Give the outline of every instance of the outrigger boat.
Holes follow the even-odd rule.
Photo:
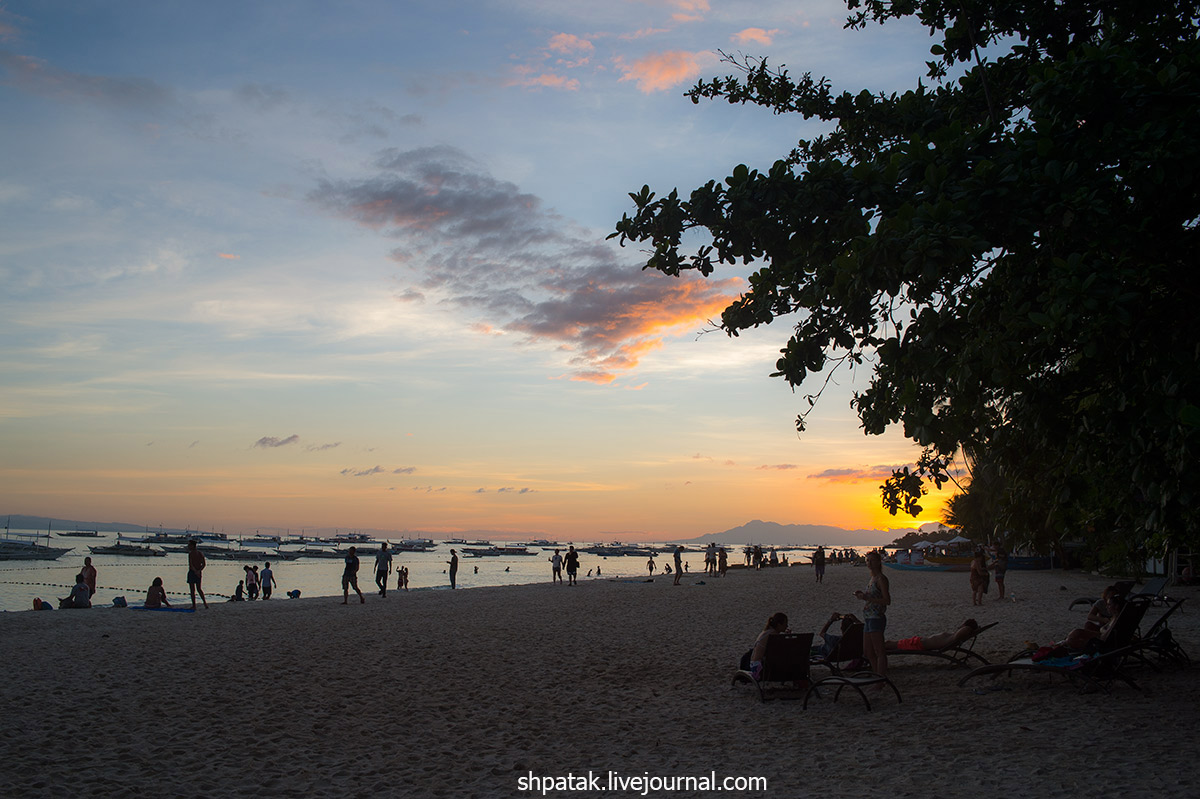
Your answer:
[[[167,554],[164,550],[141,544],[129,543],[118,535],[116,543],[109,545],[89,546],[89,550],[94,554],[145,557],[162,557]]]
[[[53,547],[39,542],[44,537],[48,543],[50,537],[48,533],[11,533],[6,525],[4,536],[0,541],[0,561],[13,560],[56,560],[72,548]]]

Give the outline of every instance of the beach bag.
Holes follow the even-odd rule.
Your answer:
[[[127,599],[123,596],[116,596],[112,601],[113,607],[122,608],[127,607]]]

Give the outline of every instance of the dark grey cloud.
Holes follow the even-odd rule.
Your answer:
[[[341,470],[340,474],[344,476],[360,477],[386,473],[388,471],[379,465],[366,469],[362,469],[348,468]]]
[[[281,438],[265,436],[257,440],[252,446],[252,448],[277,448],[298,443],[300,439],[299,435],[294,434],[285,438]]]
[[[317,445],[310,445],[306,447],[306,451],[324,451],[336,448],[340,446],[342,442],[332,442],[334,443],[329,443]]]
[[[635,261],[627,262],[597,234],[584,230],[544,207],[540,198],[489,174],[482,165],[462,151],[445,145],[408,150],[390,149],[378,153],[366,178],[321,180],[308,198],[325,211],[351,220],[397,242],[391,258],[412,270],[414,285],[397,294],[407,302],[434,297],[481,320],[481,326],[525,334],[529,339],[554,342],[570,350],[576,378],[605,382],[634,367],[645,352],[657,346],[666,334],[718,314],[734,293],[735,280],[674,279],[641,270]]]

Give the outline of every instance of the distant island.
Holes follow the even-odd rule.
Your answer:
[[[882,546],[914,536],[920,538],[941,525],[927,524],[917,533],[911,528],[885,530],[873,529],[847,529],[830,525],[800,524],[783,524],[771,521],[753,520],[737,527],[691,538],[653,539],[684,544],[705,545],[711,542],[721,544],[756,544],[791,547],[824,545],[829,546]],[[3,516],[7,527],[18,530],[47,530],[56,531],[95,530],[101,532],[135,532],[140,531],[178,533],[186,532],[185,528],[159,527],[122,522],[81,521],[19,514]],[[469,530],[453,532],[348,528],[340,528],[341,532],[355,531],[378,537],[393,538],[426,538],[437,539],[458,538],[507,540],[556,538],[545,533],[484,530]],[[282,535],[288,532],[296,535],[327,536],[339,531],[334,528],[292,528],[261,527],[244,533],[249,536],[255,533]],[[580,541],[622,540],[626,541],[646,539],[647,534],[630,531],[622,532],[599,532],[578,537]]]

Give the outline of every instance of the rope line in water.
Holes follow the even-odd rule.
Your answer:
[[[74,584],[69,585],[52,583],[0,580],[0,584],[9,585],[19,585],[39,587],[47,587],[64,588],[69,590],[74,588]],[[108,586],[97,586],[97,591],[101,590],[118,591],[133,593],[137,593],[145,590],[140,588],[131,588]],[[170,591],[165,592],[170,595],[190,598],[190,592]],[[229,595],[212,592],[205,592],[205,596],[211,596],[229,599]]]

